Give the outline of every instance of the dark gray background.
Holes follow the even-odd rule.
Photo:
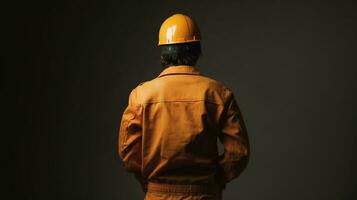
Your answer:
[[[282,1],[276,0],[224,1],[153,1],[149,3],[140,3],[136,1],[62,1],[36,1],[16,2],[2,8],[9,13],[2,18],[8,26],[2,30],[8,34],[5,38],[5,51],[13,56],[2,55],[8,62],[2,69],[2,97],[6,120],[3,127],[5,154],[4,171],[9,177],[6,189],[12,196],[8,199],[60,200],[91,200],[142,199],[143,194],[133,177],[123,170],[116,151],[118,128],[122,112],[126,105],[129,92],[142,81],[150,80],[160,73],[159,52],[156,46],[158,30],[163,20],[174,13],[180,12],[192,16],[199,24],[203,38],[203,55],[197,66],[203,74],[218,79],[234,91],[245,118],[251,144],[251,158],[247,169],[240,177],[229,184],[224,194],[224,199],[259,200],[277,200],[356,199],[356,145],[357,141],[355,124],[356,114],[356,5],[351,1]]]

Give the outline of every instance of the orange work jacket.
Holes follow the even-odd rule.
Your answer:
[[[146,199],[175,199],[164,195],[173,195],[181,199],[185,195],[190,199],[207,199],[205,195],[217,195],[215,199],[229,181],[237,177],[246,167],[249,155],[249,146],[247,134],[243,119],[236,100],[231,90],[222,83],[201,74],[197,67],[182,65],[166,67],[156,78],[140,84],[130,92],[128,104],[122,116],[119,133],[118,151],[126,171],[133,173],[146,193]],[[224,148],[224,152],[221,156],[218,151],[217,141],[220,141]]]

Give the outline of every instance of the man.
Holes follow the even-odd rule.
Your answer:
[[[239,110],[238,105],[231,90],[220,82],[202,75],[198,69],[194,66],[201,53],[200,41],[201,37],[197,24],[190,17],[180,14],[175,14],[164,21],[160,29],[158,44],[161,48],[161,62],[165,69],[154,79],[141,84],[131,91],[128,105],[123,114],[119,132],[119,154],[127,171],[133,173],[143,188],[146,200],[171,199],[221,199],[221,193],[227,183],[238,176],[246,167],[249,155],[249,147],[247,135],[242,116]],[[224,147],[224,153],[219,155],[217,145],[217,137]]]

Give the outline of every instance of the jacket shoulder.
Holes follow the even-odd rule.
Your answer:
[[[224,83],[219,80],[206,76],[202,76],[208,83],[214,85],[220,89],[224,90],[225,89],[229,89]]]
[[[203,76],[208,82],[210,85],[214,86],[219,90],[226,93],[232,93],[232,91],[226,84],[221,81],[207,76]]]
[[[232,89],[227,85],[223,82],[219,80],[214,79],[209,77],[206,78],[210,79],[217,87],[217,88],[221,93],[224,104],[225,104],[232,100],[233,99],[235,99],[235,96]]]

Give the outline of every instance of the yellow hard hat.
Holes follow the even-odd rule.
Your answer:
[[[162,45],[171,44],[185,43],[192,42],[200,41],[201,39],[200,32],[198,27],[194,20],[187,16],[182,14],[175,14],[165,20],[162,24],[159,33],[159,39],[158,46]]]

